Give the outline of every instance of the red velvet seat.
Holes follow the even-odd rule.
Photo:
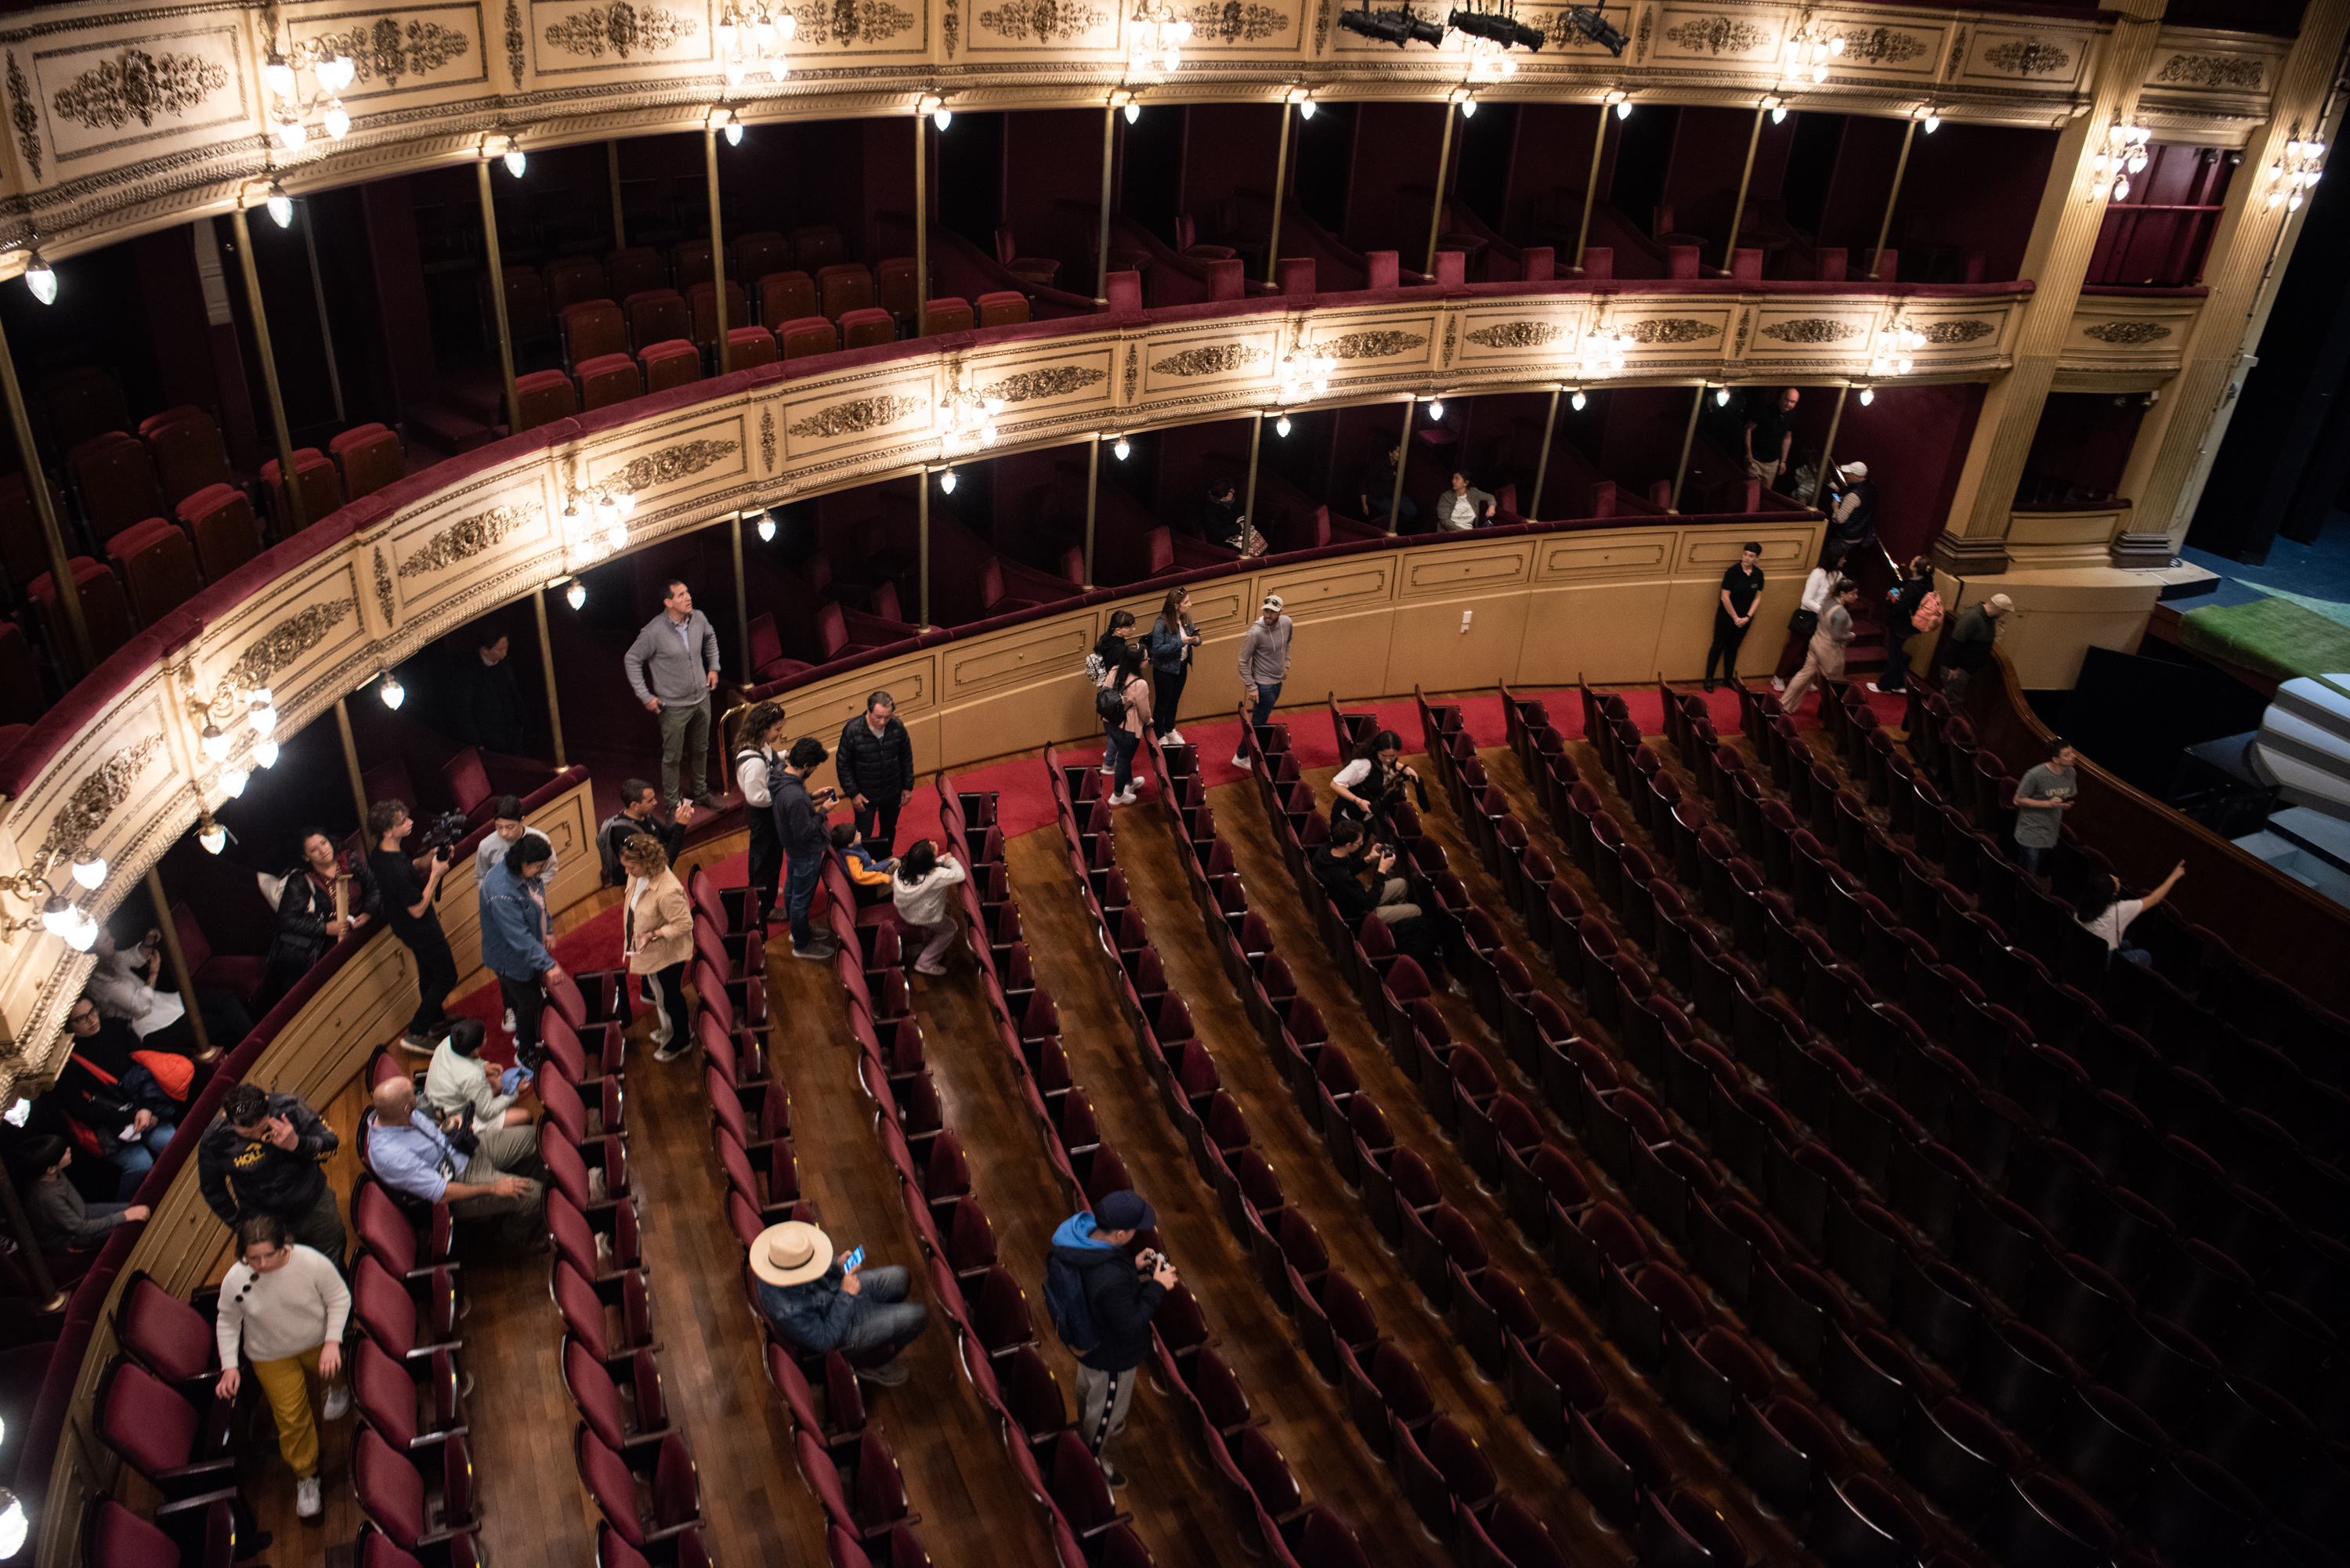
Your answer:
[[[250,1003],[265,979],[265,961],[261,956],[216,952],[193,910],[185,902],[174,901],[172,912],[188,970],[200,989],[219,988],[233,991],[242,1002]],[[236,1042],[213,1042],[224,1048],[233,1047]]]
[[[639,358],[644,375],[645,391],[651,393],[691,383],[702,378],[700,349],[684,338],[651,343],[640,351]]]
[[[634,1453],[626,1458],[607,1445],[584,1425],[577,1435],[576,1451],[580,1477],[613,1530],[633,1547],[671,1540],[701,1523],[699,1481],[682,1438],[674,1433],[662,1438],[649,1455]],[[641,1497],[634,1468],[643,1465],[648,1481]]]
[[[302,526],[317,523],[343,505],[341,482],[333,462],[314,448],[300,448],[295,453],[303,511]],[[291,532],[292,524],[282,483],[279,461],[273,458],[263,464],[261,472],[281,535]]]
[[[951,297],[929,300],[923,309],[920,336],[929,337],[972,330],[974,319],[972,306],[962,298]]]
[[[645,246],[633,246],[610,253],[604,260],[611,292],[609,297],[624,300],[632,295],[670,286],[667,264],[657,250]]]
[[[783,362],[788,363],[795,359],[837,351],[840,346],[837,329],[833,322],[821,316],[811,316],[787,320],[775,329]]]
[[[235,1484],[224,1422],[207,1419],[201,1409],[137,1364],[123,1361],[109,1372],[99,1394],[98,1433],[103,1442],[169,1498],[179,1499]]]
[[[672,287],[688,294],[698,286],[712,282],[713,278],[711,241],[706,237],[683,239],[671,246],[670,255]],[[727,270],[730,278],[733,275],[732,247],[728,247]]]
[[[999,265],[1022,282],[1038,286],[1055,286],[1060,263],[1055,258],[1019,256],[1013,229],[1007,225],[999,225],[994,234],[996,258]]]
[[[622,305],[628,321],[630,342],[641,348],[673,339],[691,339],[691,317],[685,297],[674,289],[662,288],[644,291],[627,296]]]
[[[564,356],[566,364],[577,374],[585,362],[616,353],[625,353],[629,348],[626,318],[620,308],[608,298],[602,297],[568,306],[562,314]]]
[[[216,582],[260,553],[262,543],[259,526],[246,493],[224,483],[213,485],[183,499],[177,507],[177,517],[191,529],[199,563],[207,580]]]
[[[144,445],[134,437],[115,431],[94,436],[68,452],[66,465],[70,484],[93,536],[101,542],[121,530],[169,509],[152,458]]]
[[[765,275],[754,284],[760,306],[758,319],[772,329],[781,329],[779,325],[818,315],[818,298],[816,286],[809,275],[802,271],[780,271]]]
[[[128,641],[136,630],[129,602],[120,580],[105,566],[87,556],[76,556],[70,561],[94,667]],[[70,635],[59,618],[56,591],[50,573],[44,573],[28,584],[28,592],[41,614],[48,641],[58,660],[77,679],[87,673],[75,655]]]
[[[610,286],[603,261],[591,256],[568,256],[546,262],[544,271],[549,309],[559,314],[572,306],[609,297]]]
[[[548,337],[554,323],[543,277],[536,268],[525,265],[508,265],[504,268],[506,326],[515,342],[534,342]],[[479,277],[477,286],[484,320],[494,321],[491,279],[485,272]]]
[[[637,362],[626,354],[608,354],[577,365],[583,410],[591,411],[642,395],[644,389]]]
[[[822,314],[837,323],[847,311],[876,307],[877,302],[871,274],[860,264],[825,265],[816,275],[820,295]],[[807,260],[803,254],[803,265]]]
[[[195,595],[203,587],[192,543],[187,531],[165,518],[154,517],[118,533],[107,541],[107,554],[127,587],[131,607],[141,623],[150,625]]]
[[[165,1291],[142,1271],[134,1273],[114,1313],[115,1334],[123,1349],[161,1379],[174,1384],[219,1374],[212,1323],[186,1301]]]
[[[920,296],[915,258],[908,256],[883,259],[875,269],[878,303],[898,322],[910,324],[914,318]]]
[[[517,378],[516,389],[521,431],[575,416],[578,410],[577,389],[568,375],[560,369],[531,372]]]
[[[844,348],[855,348],[884,345],[896,341],[896,326],[888,312],[876,306],[847,309],[837,317]]]
[[[165,497],[175,503],[215,484],[230,483],[233,472],[218,427],[208,413],[196,408],[175,410],[171,419],[142,422],[141,434],[152,456]]]
[[[715,286],[706,279],[692,285],[690,292],[692,317],[692,342],[704,347],[714,345],[717,340],[716,306],[718,294]],[[746,324],[750,321],[749,305],[743,286],[731,276],[726,280],[725,318],[730,328]]]
[[[984,327],[1024,324],[1031,320],[1031,307],[1027,296],[1015,291],[998,291],[981,295],[975,301],[979,326]]]
[[[443,1483],[440,1498],[430,1497],[422,1472],[371,1429],[362,1428],[352,1451],[351,1474],[359,1505],[374,1526],[402,1551],[447,1547],[452,1568],[473,1563],[469,1535],[474,1525],[470,1487],[472,1466],[456,1467],[464,1451],[461,1440],[444,1446]]]
[[[374,493],[404,475],[407,462],[399,436],[380,422],[359,425],[333,438],[328,448],[341,472],[343,494],[347,500],[355,500]]]
[[[816,271],[842,261],[845,256],[845,245],[839,230],[832,224],[796,227],[792,233],[792,246],[797,266],[804,271]]]
[[[730,326],[728,333],[727,369],[732,372],[778,362],[777,340],[773,333],[763,326]]]
[[[733,244],[733,259],[730,266],[729,277],[738,277],[746,288],[755,289],[762,279],[772,274],[789,270],[793,265],[790,243],[783,234],[771,231],[759,231],[741,235]]]
[[[169,1520],[177,1536],[134,1514],[109,1497],[99,1501],[88,1517],[81,1561],[89,1568],[230,1568],[236,1550],[232,1505],[227,1498],[224,1497],[156,1511],[158,1518]]]

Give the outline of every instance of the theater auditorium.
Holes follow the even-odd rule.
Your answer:
[[[4,4],[0,38],[0,1563],[36,1568],[920,1568],[925,1565],[1580,1568],[2327,1568],[2350,1554],[2350,194],[2324,182],[2350,87],[2350,0],[537,0],[377,6]]]

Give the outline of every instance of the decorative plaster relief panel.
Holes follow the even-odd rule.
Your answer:
[[[544,78],[628,69],[640,74],[646,66],[706,64],[716,59],[710,0],[603,0],[583,5],[577,0],[532,0],[528,7],[529,51],[534,74]]]
[[[359,104],[392,94],[477,86],[487,82],[491,50],[484,47],[484,12],[478,3],[398,7],[344,5],[303,8],[284,13],[294,47],[289,57],[298,67],[339,54],[353,59],[355,79],[338,97],[357,112]]]
[[[231,137],[251,127],[255,116],[242,26],[216,16],[182,18],[177,26],[141,26],[142,17],[126,16],[118,26],[63,36],[55,46],[29,51],[30,92],[43,133],[60,173],[80,171],[71,166],[103,154],[112,162],[135,147],[142,159],[193,142]]]

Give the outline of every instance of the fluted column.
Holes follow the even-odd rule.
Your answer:
[[[2063,129],[2020,275],[2034,284],[2021,326],[2012,369],[1989,387],[1942,534],[1933,547],[1935,565],[1968,579],[2006,571],[2005,539],[2015,491],[2054,377],[2106,211],[2105,202],[2090,200],[2091,159],[2105,149],[2108,126],[2130,117],[2155,50],[2165,0],[2115,0],[2108,9],[2119,14],[2100,52],[2091,108]]]
[[[2350,24],[2350,0],[2311,0],[2272,94],[2272,119],[2248,140],[2205,262],[2202,280],[2210,291],[2182,349],[2182,366],[2142,421],[2124,474],[2122,493],[2133,500],[2132,529],[2115,541],[2116,565],[2166,564],[2183,540],[2237,403],[2236,399],[2300,234],[2302,213],[2268,206],[2267,167],[2282,158],[2284,144],[2295,135],[2314,137]],[[2329,142],[2340,135],[2338,122],[2323,132]]]

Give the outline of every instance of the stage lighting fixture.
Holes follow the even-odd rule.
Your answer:
[[[1577,33],[1619,57],[1629,40],[1627,35],[1606,21],[1601,13],[1594,7],[1575,5],[1565,8],[1564,18]]]
[[[1474,37],[1489,40],[1507,47],[1514,47],[1538,51],[1545,38],[1541,30],[1517,21],[1508,10],[1474,10],[1456,8],[1450,13],[1448,26]]]
[[[1408,5],[1390,11],[1373,11],[1367,5],[1357,10],[1342,12],[1338,19],[1340,27],[1376,41],[1394,43],[1399,49],[1412,40],[1436,47],[1441,44],[1445,28],[1441,24],[1419,17]]]

